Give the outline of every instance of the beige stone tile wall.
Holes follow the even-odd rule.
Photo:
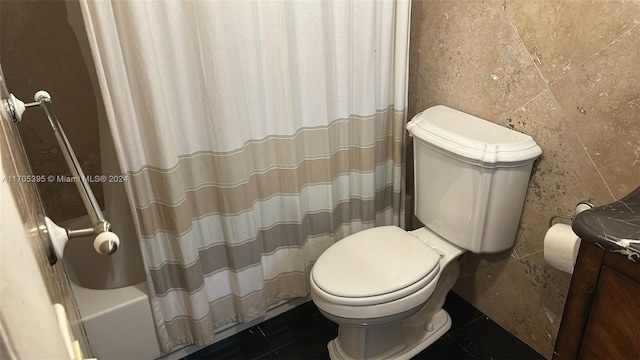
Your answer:
[[[437,104],[443,104],[489,120],[533,136],[543,149],[543,155],[535,164],[515,245],[512,251],[493,255],[466,254],[462,261],[462,274],[454,290],[508,330],[547,357],[551,357],[571,276],[545,265],[543,255],[543,239],[551,216],[558,213],[570,215],[578,201],[590,200],[597,205],[609,203],[625,195],[640,185],[640,8],[640,1],[607,0],[502,0],[470,1],[458,0],[414,1],[412,7],[409,90],[409,116]],[[421,226],[415,219],[412,227]]]
[[[53,107],[86,175],[102,175],[96,103],[88,72],[76,39],[67,21],[65,1],[2,1],[0,3],[0,61],[11,92],[24,102],[32,102],[34,93],[43,89],[49,91],[52,97]],[[71,176],[43,110],[37,107],[26,111],[18,127],[34,174]],[[74,183],[45,182],[37,184],[47,213],[54,221],[58,222],[87,214]],[[94,182],[91,186],[100,204],[104,207],[102,185]]]

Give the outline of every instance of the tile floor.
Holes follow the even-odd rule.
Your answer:
[[[312,302],[308,302],[287,312],[212,345],[186,357],[185,360],[208,359],[328,359],[327,343],[337,336],[338,326],[323,317]],[[545,359],[541,355],[502,328],[452,291],[448,296],[444,307],[452,318],[453,324],[448,333],[418,355],[414,359],[527,359]]]

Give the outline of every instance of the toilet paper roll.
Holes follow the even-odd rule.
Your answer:
[[[555,224],[549,228],[544,237],[544,259],[547,264],[561,271],[573,274],[574,267],[579,249],[581,240],[572,230],[570,225],[562,224]]]
[[[590,210],[593,206],[586,203],[580,203],[576,206],[575,213],[578,214],[586,210]]]

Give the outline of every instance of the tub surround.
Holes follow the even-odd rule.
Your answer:
[[[12,92],[18,98],[30,103],[35,92],[44,88],[50,92],[54,101],[55,111],[86,175],[106,175],[102,169],[97,115],[98,111],[89,75],[75,36],[67,21],[65,1],[0,1],[0,45],[3,69]],[[32,111],[26,113],[19,130],[34,175],[68,176],[69,172],[44,111]],[[73,183],[52,181],[36,183],[47,215],[57,222],[85,215],[86,211]],[[92,183],[91,187],[100,205],[104,209],[103,183]]]
[[[614,252],[626,256],[628,260],[638,263],[640,263],[640,186],[632,192],[618,201],[583,212],[577,215],[573,222],[572,227],[575,233],[583,240],[594,244],[606,250]]]

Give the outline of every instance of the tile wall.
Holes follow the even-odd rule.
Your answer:
[[[33,96],[37,90],[46,90],[51,94],[54,110],[80,162],[86,176],[102,175],[96,103],[88,72],[75,36],[67,21],[65,1],[38,1],[0,1],[0,59],[7,82],[11,85],[10,91],[18,98],[27,103],[33,101]],[[34,174],[71,176],[43,110],[34,108],[26,111],[19,128]],[[55,181],[38,184],[47,214],[57,222],[78,217],[86,214],[75,184]],[[102,184],[92,182],[92,191],[104,209]]]
[[[412,7],[409,89],[409,117],[435,104],[443,104],[489,120],[533,136],[543,149],[543,155],[535,164],[515,245],[512,251],[489,256],[467,255],[463,258],[461,277],[454,290],[504,327],[547,357],[551,357],[571,276],[544,265],[543,240],[549,218],[556,213],[571,215],[578,201],[590,200],[597,205],[609,203],[625,195],[640,185],[640,65],[640,1],[600,0],[531,1],[527,0],[414,0]],[[412,169],[408,169],[408,188],[412,187]],[[412,227],[421,226],[415,219]]]

